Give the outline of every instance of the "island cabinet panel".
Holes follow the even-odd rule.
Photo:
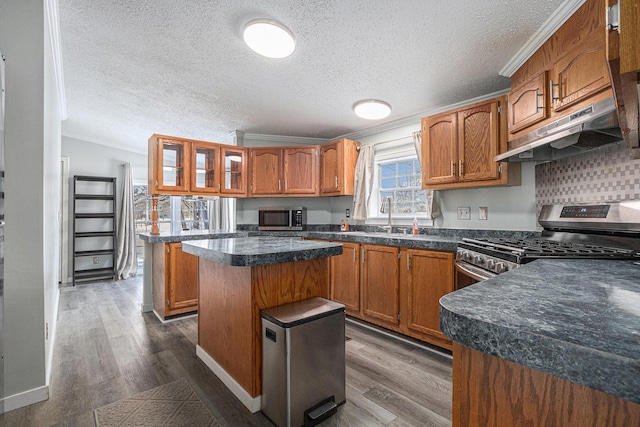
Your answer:
[[[440,312],[439,301],[442,296],[454,291],[454,282],[453,253],[417,250],[409,250],[405,254],[407,274],[407,296],[406,325],[409,330],[420,333],[440,338],[445,342],[449,341],[440,330],[439,323],[440,319],[439,310]]]
[[[398,260],[399,248],[375,245],[362,245],[361,250],[362,309],[364,320],[380,321],[386,324],[397,326],[399,322],[399,291]]]
[[[181,251],[181,243],[156,243],[152,245],[153,255],[153,273],[152,277],[154,310],[158,316],[164,319],[176,315],[198,311],[198,297],[197,293],[198,279],[198,257]]]
[[[285,149],[283,155],[283,166],[284,186],[283,193],[287,195],[306,195],[313,196],[319,194],[318,178],[319,174],[318,153],[318,147],[312,146],[310,147],[298,147]]]
[[[347,314],[359,317],[361,316],[360,301],[360,275],[359,262],[360,244],[347,242],[342,242],[344,252],[340,255],[331,257],[330,262],[330,296],[332,300],[344,304]]]
[[[453,390],[452,425],[456,427],[477,426],[580,426],[640,426],[640,405],[618,398],[596,390],[477,351],[454,342],[453,347]]]
[[[198,318],[198,341],[201,348],[208,354],[254,398],[262,393],[262,343],[260,310],[314,297],[329,298],[329,259],[325,258],[251,267],[239,267],[222,264],[200,258],[199,265],[199,295],[202,307],[207,307]]]

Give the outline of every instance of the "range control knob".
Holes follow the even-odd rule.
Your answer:
[[[479,265],[483,265],[484,263],[484,259],[482,256],[478,255],[477,255],[473,257],[473,260],[474,264]]]
[[[472,258],[473,258],[471,253],[468,251],[464,251],[463,258],[466,261],[471,262]]]
[[[464,253],[465,251],[461,249],[458,249],[457,252],[456,258],[459,259],[464,259]]]
[[[494,259],[489,259],[487,262],[487,266],[490,270],[494,270],[495,268],[496,263]]]
[[[507,266],[505,263],[501,262],[497,262],[495,268],[495,272],[498,273],[502,273],[506,271],[507,271]]]

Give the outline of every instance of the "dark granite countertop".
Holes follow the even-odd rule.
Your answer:
[[[342,245],[338,243],[304,240],[297,238],[257,236],[253,237],[214,239],[191,241],[183,242],[182,247],[183,251],[209,260],[232,266],[258,266],[322,258],[342,254]]]
[[[162,233],[159,235],[154,235],[150,233],[138,233],[139,238],[145,242],[150,243],[171,243],[194,240],[214,239],[236,237],[246,237],[249,233],[245,231],[238,231],[221,229],[219,230],[191,230],[181,231],[177,233]]]
[[[536,261],[488,280],[454,292],[441,298],[441,331],[455,341],[468,347],[640,404],[640,266],[631,261],[591,260],[564,260],[554,259]]]
[[[148,233],[139,233],[139,238],[148,243],[169,243],[196,240],[262,236],[292,237],[329,240],[402,247],[417,249],[424,249],[454,252],[462,238],[449,234],[442,235],[424,234],[414,236],[410,234],[396,233],[391,234],[380,232],[361,231],[343,232],[319,231],[278,232],[270,231],[243,231],[221,230],[211,231],[191,230],[178,233],[163,233],[159,235],[152,235]]]

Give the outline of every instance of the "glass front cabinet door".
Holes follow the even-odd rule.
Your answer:
[[[221,181],[221,194],[233,194],[242,196],[246,196],[246,173],[247,167],[246,154],[246,150],[242,148],[233,146],[221,146],[220,151],[220,155],[222,160]]]
[[[216,194],[220,192],[220,175],[218,171],[220,160],[219,154],[221,149],[216,145],[205,143],[194,142],[192,142],[191,153],[191,192],[196,193],[214,193]]]
[[[157,164],[155,181],[155,185],[160,192],[165,191],[175,191],[184,192],[189,190],[189,177],[185,168],[189,161],[189,153],[187,149],[185,141],[169,139],[158,138],[157,143]]]

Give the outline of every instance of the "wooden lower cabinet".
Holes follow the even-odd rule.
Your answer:
[[[360,243],[341,242],[343,245],[343,253],[338,256],[334,256],[330,258],[330,295],[331,299],[344,305],[347,314],[357,316],[361,314],[360,305],[360,274],[359,263]]]
[[[453,427],[473,426],[528,426],[532,427],[545,426],[640,426],[640,405],[506,360],[454,343],[453,348],[453,388],[452,423]]]
[[[451,341],[439,330],[439,298],[454,290],[454,253],[448,252],[410,249],[376,245],[368,245],[349,242],[341,242],[343,246],[343,255],[331,257],[330,268],[330,299],[345,305],[348,315],[447,349],[451,349]]]
[[[174,315],[198,311],[198,257],[181,251],[181,243],[155,243],[153,247],[153,292],[154,310],[161,318],[165,319]]]
[[[361,280],[362,314],[364,319],[376,322],[381,322],[385,325],[395,326],[399,325],[399,291],[398,260],[399,248],[395,247],[372,245],[362,245],[361,252]]]
[[[402,300],[406,306],[401,308],[401,312],[406,313],[402,318],[401,327],[407,329],[412,335],[432,342],[439,345],[449,347],[451,342],[439,329],[439,314],[440,310],[439,301],[441,297],[454,291],[454,253],[407,249],[402,251],[402,260],[404,260],[406,279],[401,281],[407,290],[403,292],[407,297]]]

